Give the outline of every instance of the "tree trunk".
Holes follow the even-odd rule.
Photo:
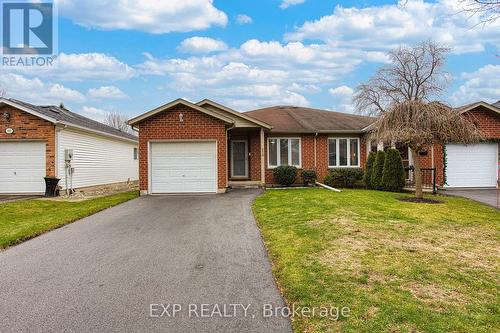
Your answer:
[[[421,169],[420,162],[420,158],[419,154],[417,150],[411,149],[413,164],[414,169],[415,185],[415,194],[416,198],[421,199],[423,198],[422,174]]]

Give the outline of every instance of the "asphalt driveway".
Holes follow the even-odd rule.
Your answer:
[[[263,317],[263,306],[284,306],[283,301],[273,279],[269,261],[251,210],[251,202],[259,194],[259,190],[239,190],[225,195],[168,197],[162,196],[143,197],[120,205],[41,236],[0,253],[0,332],[13,331],[99,331],[141,332],[148,331],[177,332],[291,332],[289,319],[281,317]],[[172,309],[175,305],[177,311],[174,318]]]
[[[455,189],[451,190],[446,190],[444,193],[448,195],[460,196],[474,200],[500,209],[500,190],[496,189],[463,189],[461,190]]]

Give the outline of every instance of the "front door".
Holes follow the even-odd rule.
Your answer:
[[[231,178],[248,178],[248,142],[245,140],[231,140]]]

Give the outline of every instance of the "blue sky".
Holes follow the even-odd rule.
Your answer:
[[[241,111],[278,104],[301,105],[352,113],[351,97],[356,85],[370,77],[376,69],[387,62],[386,52],[401,44],[411,45],[423,40],[434,39],[453,48],[446,66],[453,79],[443,99],[455,106],[479,100],[494,102],[500,98],[500,20],[486,26],[478,23],[478,17],[470,17],[460,11],[458,1],[450,0],[431,1],[409,0],[404,4],[391,1],[266,0],[221,0],[145,1],[61,0],[59,4],[59,58],[54,68],[1,68],[0,87],[7,90],[7,96],[41,104],[57,104],[62,102],[73,111],[101,120],[106,112],[115,111],[131,117],[179,97],[194,101],[209,98]]]

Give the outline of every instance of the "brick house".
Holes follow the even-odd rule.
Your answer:
[[[45,192],[44,176],[61,178],[60,184],[64,190],[67,187],[78,188],[137,180],[138,168],[137,156],[138,152],[137,137],[123,132],[72,112],[62,107],[52,106],[39,106],[12,99],[0,98],[0,194],[40,194]],[[73,152],[73,159],[67,164],[65,153],[69,150]],[[66,173],[70,166],[72,171],[71,182],[66,183]]]
[[[364,168],[369,151],[384,149],[392,146],[368,141],[366,137],[366,128],[376,119],[369,117],[301,107],[278,106],[241,113],[209,100],[204,100],[195,104],[182,99],[178,99],[132,119],[128,122],[139,132],[139,180],[142,194],[178,193],[210,193],[223,192],[229,187],[242,184],[253,185],[268,185],[273,183],[272,169],[279,165],[293,165],[301,169],[315,170],[321,182],[331,168]],[[438,186],[445,186],[445,150],[447,161],[447,184],[451,187],[494,187],[498,178],[498,143],[493,141],[500,139],[500,109],[495,105],[479,102],[456,110],[471,118],[484,133],[488,141],[472,146],[455,145],[435,146],[421,154],[422,167],[436,169]],[[408,148],[396,144],[392,147],[399,149],[407,166],[412,164]]]

